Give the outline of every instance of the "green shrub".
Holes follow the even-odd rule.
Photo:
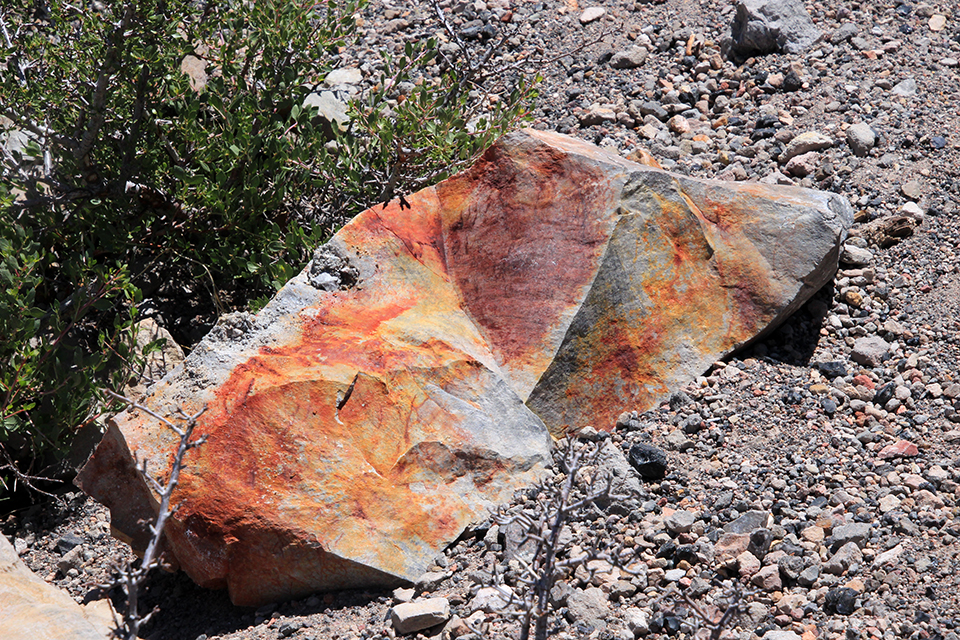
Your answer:
[[[456,171],[527,114],[537,80],[489,69],[490,55],[478,57],[465,48],[453,60],[435,37],[378,62],[374,87],[349,104],[345,124],[330,123],[304,101],[318,90],[356,34],[355,18],[367,0],[265,0],[218,3],[189,0],[128,0],[124,2],[9,0],[0,11],[0,142],[6,142],[2,154],[2,274],[0,373],[0,468],[26,464],[51,451],[61,455],[77,425],[93,418],[104,403],[97,386],[116,384],[133,364],[128,346],[140,292],[186,298],[182,307],[212,302],[218,312],[269,296],[302,268],[316,246],[360,210],[430,184]],[[180,69],[186,58],[205,64],[206,84],[194,86]],[[430,65],[443,75],[432,80],[424,70]]]

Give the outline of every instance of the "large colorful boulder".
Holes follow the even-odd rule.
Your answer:
[[[550,438],[587,425],[610,430],[621,410],[647,408],[724,356],[776,326],[831,278],[853,213],[843,197],[811,190],[697,180],[664,172],[558,134],[527,130],[505,136],[469,170],[395,203],[371,208],[346,225],[260,313],[228,316],[143,402],[156,414],[193,413],[206,406],[197,430],[209,439],[190,454],[168,531],[167,556],[201,585],[228,588],[235,604],[256,605],[321,590],[396,584],[418,578],[439,551],[494,505],[537,478],[549,462]],[[161,474],[170,463],[176,437],[147,412],[132,409],[118,416],[78,479],[83,489],[111,508],[114,527],[137,548],[150,537],[145,522],[156,509],[156,496],[137,471],[136,460],[149,459]]]

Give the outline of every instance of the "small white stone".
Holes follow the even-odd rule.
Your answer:
[[[599,19],[606,14],[605,8],[599,7],[587,7],[581,14],[579,19],[582,25],[586,25]]]

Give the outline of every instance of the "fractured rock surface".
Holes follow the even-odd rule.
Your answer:
[[[406,198],[411,206],[374,207],[350,222],[257,316],[235,315],[220,324],[175,371],[155,386],[145,402],[155,412],[207,410],[197,428],[209,441],[190,455],[168,534],[169,553],[200,585],[229,588],[234,603],[254,605],[323,590],[415,581],[435,555],[492,506],[537,477],[549,458],[549,437],[589,424],[609,430],[623,408],[647,408],[714,362],[774,327],[831,278],[853,211],[840,196],[801,189],[693,180],[643,166],[562,135],[529,130],[509,135],[488,151],[471,170]],[[111,508],[114,526],[138,548],[146,543],[145,520],[156,500],[135,470],[132,457],[168,464],[175,437],[142,411],[119,415],[78,480],[83,489]]]

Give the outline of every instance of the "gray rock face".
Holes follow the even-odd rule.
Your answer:
[[[771,53],[780,51],[787,53],[801,53],[818,41],[822,34],[814,25],[802,2],[798,0],[739,0],[732,29],[733,53],[742,56]]]

